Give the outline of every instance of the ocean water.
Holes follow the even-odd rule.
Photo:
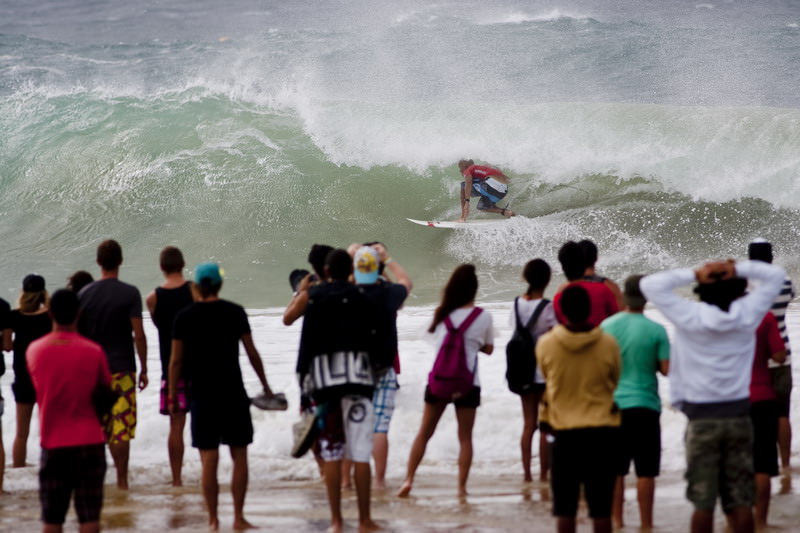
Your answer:
[[[535,255],[554,263],[558,247],[567,239],[593,238],[600,247],[602,270],[613,278],[720,257],[742,257],[750,239],[761,236],[774,241],[778,258],[797,276],[800,120],[796,75],[800,61],[800,7],[795,1],[590,1],[296,2],[254,1],[29,2],[10,0],[0,3],[0,295],[14,300],[23,275],[36,270],[58,287],[73,270],[94,268],[94,247],[106,237],[120,240],[126,254],[122,277],[147,290],[158,284],[157,253],[167,243],[181,246],[190,266],[209,259],[221,261],[227,272],[226,296],[255,309],[283,305],[288,297],[287,274],[304,265],[310,244],[382,240],[416,280],[413,304],[431,305],[454,265],[473,261],[482,273],[482,294],[496,301],[510,296],[521,266]],[[513,178],[508,201],[521,216],[493,230],[438,231],[410,224],[404,218],[443,219],[458,217],[456,160],[463,157],[498,166]]]
[[[390,477],[399,478],[419,419],[423,384],[434,354],[422,335],[442,286],[457,263],[476,263],[481,281],[479,300],[495,314],[500,348],[510,334],[506,321],[508,301],[522,289],[518,273],[529,258],[544,257],[557,271],[556,250],[568,239],[592,238],[600,247],[600,271],[619,281],[630,273],[693,265],[709,258],[744,257],[749,240],[763,236],[774,243],[777,261],[800,280],[800,185],[796,179],[800,165],[800,3],[789,0],[634,1],[329,1],[47,1],[0,1],[0,297],[14,301],[24,274],[39,271],[55,289],[77,268],[94,271],[94,247],[105,238],[117,238],[126,254],[121,277],[147,292],[161,282],[156,255],[168,243],[181,247],[190,266],[206,260],[220,260],[227,274],[222,296],[246,305],[272,385],[296,401],[293,367],[299,329],[280,325],[281,307],[289,300],[288,271],[303,266],[310,244],[381,240],[412,277],[416,286],[399,320],[404,373],[391,439]],[[409,224],[404,218],[451,219],[458,217],[458,159],[465,157],[496,166],[512,177],[509,204],[520,216],[488,229],[437,230]],[[517,469],[518,405],[504,385],[502,356],[481,360],[485,396],[476,427],[476,470]],[[284,479],[314,477],[314,462],[287,457],[294,413],[253,412],[258,430],[251,454],[256,475]],[[158,483],[167,479],[166,418],[157,414],[157,391],[153,385],[140,396],[140,432],[132,448],[132,483]],[[420,472],[452,473],[457,444],[447,415]],[[665,470],[678,471],[682,465],[683,415],[664,411]],[[2,422],[7,446],[13,433],[13,402],[7,375],[1,385],[8,406]],[[35,487],[35,476],[10,470],[6,489]],[[148,320],[151,367],[157,374],[155,332]],[[199,463],[187,453],[187,473],[196,479]],[[34,428],[28,450],[34,460],[38,433]],[[248,389],[257,393],[255,377],[247,371]]]

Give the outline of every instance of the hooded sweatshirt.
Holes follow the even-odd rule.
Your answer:
[[[536,347],[537,361],[547,383],[544,396],[543,409],[546,420],[555,431],[594,427],[620,426],[619,411],[614,403],[613,394],[620,376],[620,349],[614,338],[597,327],[587,332],[572,332],[561,324],[539,338]]]
[[[777,266],[758,261],[742,261],[735,264],[736,275],[757,282],[756,288],[744,296],[732,302],[728,311],[707,303],[687,299],[673,292],[677,288],[695,283],[695,272],[687,268],[661,272],[647,276],[641,280],[640,286],[643,293],[675,327],[669,377],[672,404],[683,410],[690,418],[741,416],[747,413],[751,372],[755,350],[756,330],[781,289],[785,276],[784,270]]]

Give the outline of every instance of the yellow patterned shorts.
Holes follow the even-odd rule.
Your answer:
[[[111,387],[121,395],[112,409],[110,418],[106,423],[106,434],[110,444],[119,443],[129,441],[135,437],[136,421],[136,372],[112,373]]]

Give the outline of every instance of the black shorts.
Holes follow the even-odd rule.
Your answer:
[[[476,408],[480,405],[481,387],[474,386],[465,396],[451,402],[457,407],[461,407]],[[426,386],[424,399],[425,403],[449,403],[452,401],[435,396],[431,393],[430,388]]]
[[[631,462],[633,460],[637,477],[655,477],[659,475],[660,469],[661,443],[660,420],[660,412],[646,408],[630,408],[621,410],[621,418],[618,475],[623,476],[628,474]]]
[[[761,401],[750,404],[750,415],[753,427],[753,450],[754,472],[775,476],[779,474],[778,463],[778,455],[776,443],[778,431],[779,405],[777,401]]]
[[[619,429],[614,427],[599,427],[559,431],[555,431],[555,439],[551,447],[551,482],[553,501],[553,515],[557,517],[576,517],[581,485],[583,485],[589,510],[589,516],[594,519],[611,517],[612,498],[616,479],[617,452],[619,436]]]
[[[790,414],[792,380],[791,365],[781,365],[783,366],[774,367],[769,370],[773,388],[778,398],[779,412],[779,417],[789,418]]]
[[[15,375],[15,380],[11,385],[14,395],[16,403],[28,404],[32,404],[36,402],[36,396],[34,387],[31,378],[27,372],[21,372]]]
[[[39,477],[40,486],[39,493],[42,510],[42,521],[48,524],[63,524],[68,510],[71,496],[74,491],[76,513],[80,524],[99,521],[103,500],[103,487],[106,467],[105,444],[67,447],[49,449],[42,449]]]
[[[218,403],[213,400],[205,402],[192,398],[190,405],[192,446],[199,449],[209,450],[218,448],[220,444],[237,447],[246,446],[252,443],[254,434],[250,410],[250,403],[243,401],[225,404]]]

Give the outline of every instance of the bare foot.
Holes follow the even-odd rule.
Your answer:
[[[218,531],[219,529],[219,523],[217,518],[209,518],[209,530],[214,531]]]
[[[129,488],[127,480],[118,480],[117,483],[117,488],[121,490],[128,490]]]
[[[504,208],[502,215],[508,218],[509,218],[516,215],[515,214],[512,210],[506,208],[505,210]]]
[[[381,530],[383,528],[371,519],[363,522],[359,522],[359,533],[367,533],[373,531]]]
[[[468,493],[465,486],[460,486],[458,490],[458,496],[459,498],[463,498],[467,496],[469,494]]]
[[[182,480],[178,479],[179,480],[174,480],[171,482],[171,486],[174,487],[183,487]]]
[[[341,489],[344,490],[352,490],[353,488],[353,483],[349,481],[347,482],[343,482],[341,485]]]
[[[524,473],[524,480],[522,480],[526,483],[530,483],[533,481],[532,476],[530,473],[526,473],[525,475]]]
[[[343,526],[341,522],[337,523],[332,522],[331,526],[327,529],[327,533],[341,533],[343,528]]]
[[[373,485],[372,489],[375,490],[384,490],[386,489],[386,485],[385,480],[379,480],[375,479],[374,481],[373,479]]]
[[[249,523],[246,519],[242,518],[234,520],[233,527],[234,531],[240,531],[248,529],[257,529],[257,526]]]
[[[466,222],[466,219],[462,218],[460,218],[455,221],[455,222],[462,223]]]
[[[411,491],[412,487],[412,482],[407,480],[403,482],[403,483],[400,489],[397,491],[396,496],[402,498],[408,497]]]

